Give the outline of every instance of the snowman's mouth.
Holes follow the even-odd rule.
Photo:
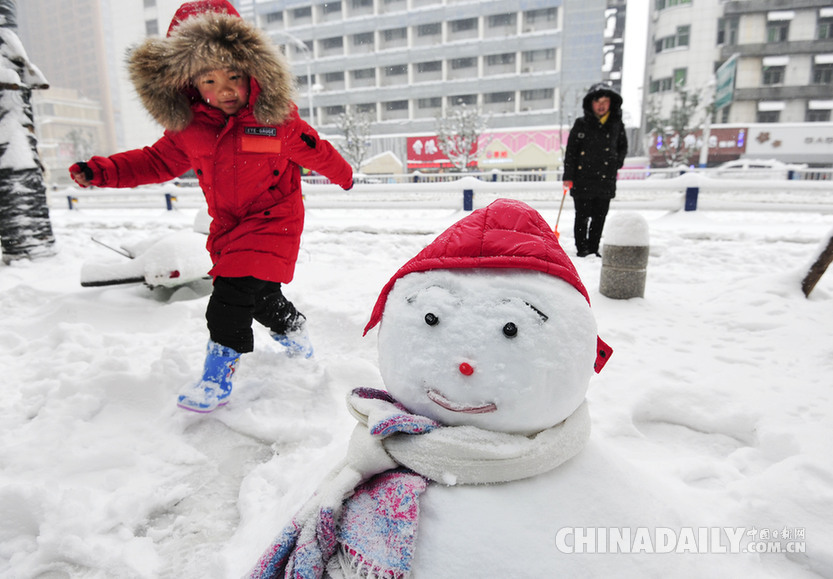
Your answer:
[[[441,393],[434,389],[427,390],[427,397],[432,401],[443,408],[450,411],[455,412],[471,414],[477,414],[490,413],[496,411],[497,407],[494,403],[490,403],[474,406],[469,406],[449,400]]]

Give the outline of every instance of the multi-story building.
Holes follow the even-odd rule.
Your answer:
[[[717,131],[730,130],[713,140],[724,143],[723,149],[708,152],[711,163],[739,156],[770,156],[786,161],[830,164],[833,157],[833,130],[830,124],[833,107],[833,3],[828,0],[654,0],[651,10],[646,78],[647,100],[654,102],[665,117],[669,115],[674,103],[676,84],[691,89],[705,89],[716,85],[715,72],[727,61],[734,58],[734,78],[729,79],[730,96],[711,118]],[[704,102],[712,102],[707,89]]]
[[[436,119],[460,104],[478,107],[489,119],[490,129],[556,128],[569,124],[581,108],[581,98],[590,85],[601,80],[606,0],[588,0],[577,4],[556,0],[270,0],[242,3],[243,15],[250,14],[284,49],[299,80],[301,116],[325,132],[337,134],[337,118],[344,112],[368,113],[372,119],[373,152],[391,151],[404,160],[408,155],[406,135],[429,135],[436,130]]]

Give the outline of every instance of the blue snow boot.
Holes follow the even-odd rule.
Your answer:
[[[278,334],[274,332],[269,332],[273,339],[285,348],[286,355],[290,357],[297,357],[302,356],[307,359],[313,356],[314,350],[308,334],[303,326],[301,328],[282,334]]]
[[[203,413],[208,413],[227,403],[232,390],[232,377],[238,365],[240,358],[240,353],[231,348],[223,346],[209,339],[207,347],[207,352],[202,379],[197,383],[188,387],[178,398],[178,406],[187,410]]]

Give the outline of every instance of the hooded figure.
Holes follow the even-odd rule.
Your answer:
[[[615,197],[617,172],[623,166],[628,150],[627,138],[621,112],[622,98],[615,90],[601,83],[593,86],[583,99],[584,116],[576,120],[570,132],[565,154],[563,180],[574,200],[576,212],[574,230],[577,255],[581,257],[598,253],[605,220],[611,199]]]
[[[206,315],[211,336],[204,378],[184,397],[180,395],[180,406],[205,413],[228,401],[232,374],[241,353],[253,351],[252,319],[272,329],[273,337],[292,352],[309,356],[313,352],[303,331],[304,318],[281,293],[280,284],[292,281],[304,220],[300,173],[302,167],[319,172],[346,190],[352,187],[352,169],[328,141],[322,140],[311,126],[300,119],[293,101],[293,79],[288,64],[266,35],[242,19],[227,0],[201,0],[184,3],[176,13],[165,38],[148,38],[128,56],[129,75],[145,108],[165,129],[164,136],[151,146],[74,164],[69,171],[79,185],[129,188],[144,184],[165,182],[193,169],[203,191],[212,220],[207,245],[213,264],[214,288]]]

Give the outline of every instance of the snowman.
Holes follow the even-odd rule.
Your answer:
[[[538,213],[522,202],[501,199],[457,222],[397,272],[381,292],[364,333],[378,324],[379,367],[387,390],[356,389],[347,404],[358,421],[346,456],[252,569],[250,577],[376,577],[428,579],[447,578],[616,576],[624,562],[612,556],[591,558],[575,554],[576,532],[565,534],[562,529],[579,529],[579,543],[587,544],[585,528],[655,524],[658,502],[621,461],[589,443],[590,421],[585,395],[591,378],[608,360],[612,350],[599,338],[586,289],[550,227]],[[607,480],[618,480],[617,498],[629,487],[627,503],[610,496]],[[651,572],[651,560],[631,559],[628,564],[648,565],[640,570]]]

